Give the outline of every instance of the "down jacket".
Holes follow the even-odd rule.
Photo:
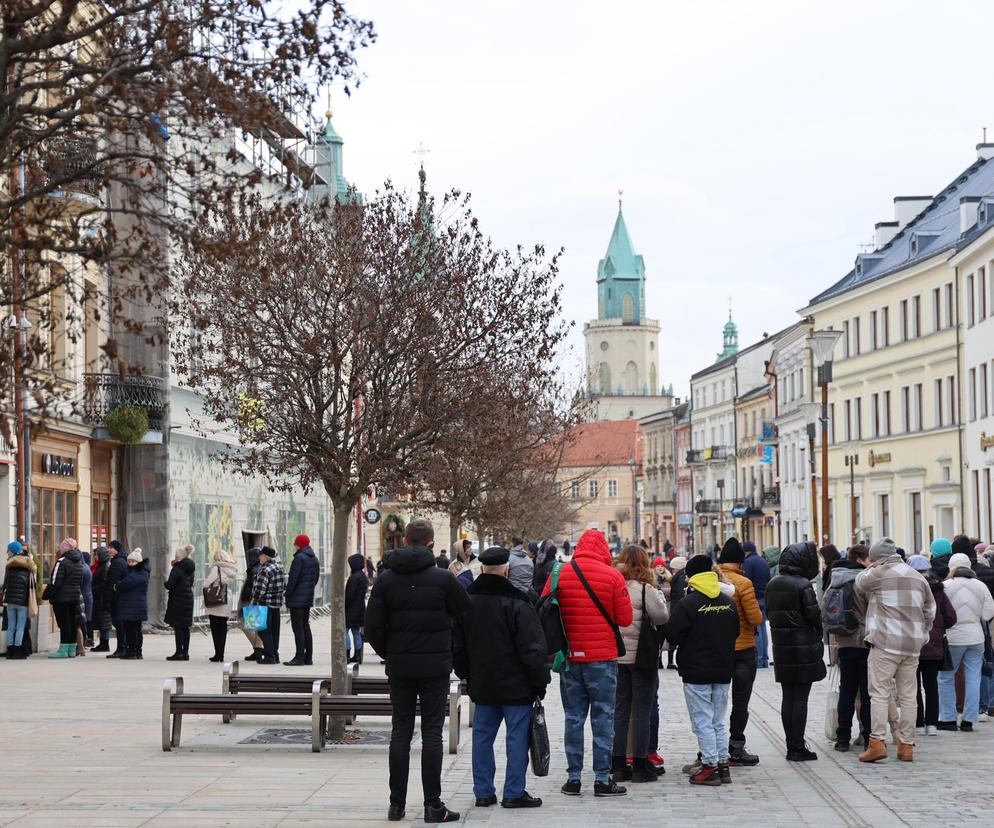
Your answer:
[[[775,680],[780,683],[811,683],[825,678],[827,671],[824,661],[821,612],[811,581],[819,573],[816,548],[814,542],[799,542],[786,547],[779,559],[779,574],[769,581],[766,597],[767,615],[771,631]]]
[[[957,624],[946,632],[948,642],[952,646],[966,646],[982,644],[985,638],[981,624],[989,622],[994,616],[994,602],[988,589],[973,571],[960,568],[953,577],[944,582],[945,592],[955,611]]]
[[[118,616],[121,621],[146,621],[148,617],[147,595],[150,577],[150,561],[146,559],[139,564],[129,566],[126,576],[115,585],[115,590],[118,597],[117,608]]]
[[[113,596],[109,581],[111,570],[111,560],[107,549],[101,546],[96,552],[97,563],[92,575],[93,615],[92,620],[93,628],[97,630],[106,630],[112,626],[111,608]]]
[[[355,628],[363,626],[365,611],[365,602],[369,586],[369,581],[364,569],[365,559],[362,554],[357,553],[350,556],[347,561],[351,572],[345,587],[345,613],[346,627]]]
[[[173,563],[169,576],[165,583],[165,588],[168,594],[167,607],[164,618],[165,623],[171,627],[180,629],[192,627],[194,604],[193,588],[195,572],[195,562],[188,557]]]
[[[958,621],[956,611],[945,592],[943,581],[937,577],[933,571],[929,570],[925,575],[931,589],[935,603],[935,616],[928,641],[922,648],[920,655],[920,660],[929,661],[942,661],[944,656],[943,639],[951,628],[955,626]]]
[[[285,592],[285,603],[288,608],[309,608],[313,605],[315,592],[320,576],[320,565],[311,547],[307,545],[295,551],[287,576]]]
[[[626,585],[632,608],[632,623],[620,630],[626,647],[626,654],[618,659],[618,664],[634,665],[643,619],[643,594],[645,597],[645,608],[650,620],[654,625],[658,626],[666,623],[669,617],[669,609],[668,602],[660,591],[650,584],[646,585],[634,580],[627,580]]]
[[[568,660],[572,663],[594,662],[616,660],[619,655],[614,631],[594,603],[574,570],[574,565],[579,568],[606,611],[618,627],[626,627],[632,624],[633,618],[632,606],[625,580],[621,573],[611,565],[611,555],[604,534],[594,529],[585,531],[579,540],[571,563],[562,566],[558,582],[558,601],[571,652]],[[548,582],[542,592],[547,595],[549,588]]]
[[[739,620],[739,633],[734,650],[738,651],[754,649],[756,645],[755,636],[757,628],[762,625],[763,615],[752,581],[743,574],[743,568],[741,564],[730,563],[718,565],[727,580],[735,589],[733,597]]]
[[[30,557],[25,555],[14,555],[6,563],[4,586],[4,600],[6,605],[13,606],[28,606],[32,579],[36,571],[36,565]]]
[[[50,581],[47,599],[50,603],[78,603],[82,595],[82,554],[77,547],[68,552],[56,562]]]

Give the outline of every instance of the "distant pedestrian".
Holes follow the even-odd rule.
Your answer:
[[[24,659],[29,655],[30,645],[24,647],[30,607],[35,586],[36,566],[29,554],[25,553],[22,544],[16,540],[7,544],[7,556],[3,588],[4,602],[7,617],[6,654],[7,659]]]
[[[260,547],[252,547],[246,551],[246,569],[245,576],[240,592],[238,606],[238,623],[253,649],[252,653],[242,660],[258,662],[262,658],[263,652],[263,643],[260,635],[256,632],[245,629],[242,613],[243,608],[251,603],[255,580],[260,567],[259,559],[262,551]]]
[[[938,578],[930,566],[929,560],[921,555],[914,555],[908,558],[907,564],[924,576],[929,585],[935,602],[935,615],[929,637],[920,652],[917,674],[918,688],[916,726],[924,729],[926,736],[938,735],[939,703],[938,674],[942,667],[945,650],[945,640],[948,632],[957,622],[956,612],[945,591],[943,581]]]
[[[515,537],[511,539],[513,545],[510,551],[510,570],[509,579],[514,586],[526,594],[531,590],[534,576],[534,562],[528,552],[521,537]]]
[[[453,545],[453,561],[458,560],[464,563],[470,574],[464,577],[470,582],[481,574],[481,565],[477,556],[473,554],[471,540],[465,539]]]
[[[83,605],[83,621],[81,625],[82,637],[81,646],[78,642],[77,653],[80,654],[80,646],[84,648],[82,652],[85,654],[85,648],[93,648],[92,631],[93,604],[91,558],[89,553],[81,550],[82,563],[81,570],[81,582],[80,586]]]
[[[772,576],[770,566],[766,559],[758,553],[755,544],[751,541],[746,541],[741,544],[746,557],[743,563],[743,573],[751,582],[762,614],[763,620],[756,631],[757,668],[766,669],[769,665],[769,639],[766,609],[766,591],[769,580]]]
[[[76,656],[79,607],[82,595],[81,586],[83,577],[82,570],[82,556],[74,538],[66,538],[60,542],[58,549],[59,556],[52,571],[49,582],[43,597],[50,602],[60,633],[60,645],[58,650],[49,654],[49,658],[71,658]]]
[[[827,673],[825,666],[821,611],[811,582],[818,574],[818,559],[814,542],[800,542],[788,546],[779,558],[779,574],[770,581],[767,590],[767,609],[771,632],[775,680],[780,683],[782,692],[781,716],[785,737],[788,761],[808,761],[817,759],[817,754],[808,748],[804,737],[807,719],[809,694],[813,683],[824,679]]]
[[[192,626],[194,604],[193,587],[195,579],[195,561],[191,558],[195,546],[188,544],[175,551],[171,562],[169,575],[165,582],[165,587],[167,594],[167,606],[164,618],[165,623],[174,629],[175,653],[165,659],[171,661],[189,661],[190,630]]]
[[[550,539],[546,539],[543,543],[538,554],[535,559],[532,587],[536,594],[541,594],[556,562],[556,556],[557,548],[555,542]]]
[[[763,548],[763,557],[766,561],[770,570],[770,578],[774,577],[779,574],[779,563],[781,555],[781,548],[774,546],[769,546]]]
[[[436,559],[436,563],[439,568],[448,569],[453,561],[459,560],[459,554],[462,548],[461,540],[452,546],[452,555],[451,557],[447,555],[444,549],[440,552]]]
[[[510,550],[502,547],[490,547],[480,557],[482,572],[467,590],[472,605],[462,624],[455,624],[453,660],[456,674],[467,680],[470,698],[477,705],[473,722],[472,771],[477,808],[496,805],[494,741],[503,721],[506,737],[506,769],[501,805],[506,808],[534,808],[542,805],[542,799],[529,795],[525,787],[533,701],[544,697],[550,678],[545,637],[537,614],[526,594],[515,588],[508,580]]]
[[[738,616],[734,602],[722,592],[709,555],[695,555],[687,561],[688,592],[685,598],[675,605],[667,625],[667,638],[677,649],[677,662],[693,730],[698,742],[699,758],[685,769],[690,775],[689,783],[694,785],[715,786],[730,782],[727,713],[730,684],[734,673],[736,640],[740,633]]]
[[[434,541],[434,530],[426,520],[413,520],[405,529],[405,546],[393,551],[387,559],[385,571],[374,581],[365,616],[365,634],[373,649],[385,660],[393,713],[389,757],[390,821],[401,821],[405,816],[411,745],[417,706],[420,702],[421,732],[421,774],[424,799],[424,819],[430,823],[457,822],[460,814],[449,810],[441,799],[442,729],[447,711],[449,679],[452,668],[452,624],[461,624],[471,604],[467,593],[450,574],[438,569],[431,547]]]
[[[292,659],[283,663],[287,666],[309,666],[313,664],[313,639],[310,624],[310,613],[314,600],[315,590],[320,579],[320,564],[310,544],[310,538],[305,534],[299,534],[294,541],[295,551],[286,580],[285,601],[290,617],[295,644],[295,653]]]
[[[627,791],[611,778],[612,752],[614,737],[614,708],[617,683],[617,661],[623,645],[619,628],[629,626],[633,620],[633,611],[624,577],[612,564],[611,554],[604,534],[597,529],[584,531],[569,564],[562,567],[558,583],[558,598],[567,640],[570,646],[569,670],[560,675],[560,692],[566,718],[564,739],[568,778],[561,790],[565,795],[580,796],[584,753],[584,725],[589,715],[593,739],[594,795],[600,797],[625,795]]]
[[[285,574],[275,550],[265,545],[259,552],[259,568],[255,576],[251,597],[251,604],[267,607],[266,628],[260,632],[263,646],[263,652],[257,663],[271,665],[279,663],[280,626],[281,621],[280,614],[286,586]]]
[[[686,596],[687,578],[685,570],[687,558],[678,554],[669,560],[669,572],[670,572],[668,601],[671,615],[674,606]],[[667,669],[677,670],[677,666],[675,662],[676,647],[671,645],[667,638]]]
[[[115,539],[110,542],[109,549],[111,560],[108,572],[107,588],[109,592],[112,624],[115,630],[115,650],[106,657],[109,658],[122,658],[127,651],[127,644],[125,626],[119,614],[119,596],[115,589],[117,583],[126,577],[129,569],[127,561],[128,552],[121,541]]]
[[[869,551],[870,564],[865,571],[857,576],[855,583],[856,609],[865,619],[866,631],[865,641],[870,645],[868,660],[868,681],[871,700],[871,735],[869,746],[858,758],[863,762],[874,762],[887,757],[885,738],[891,698],[895,699],[900,711],[897,758],[902,761],[912,761],[915,737],[917,669],[920,651],[929,639],[935,612],[935,604],[931,590],[924,578],[902,560],[893,541],[886,537],[874,542]]]
[[[833,565],[843,557],[836,546],[833,544],[826,544],[819,548],[818,553],[822,563],[821,565],[820,594],[823,594],[828,588],[831,578],[831,572]]]
[[[148,607],[147,596],[150,578],[150,562],[144,558],[141,548],[136,547],[126,557],[128,571],[123,579],[115,584],[114,589],[118,597],[118,607],[119,617],[125,628],[127,650],[120,658],[130,660],[141,660],[143,656],[143,636],[142,625],[148,618]]]
[[[107,547],[101,546],[95,550],[94,569],[92,575],[92,597],[93,607],[92,624],[93,628],[99,635],[99,644],[93,648],[92,652],[110,652],[109,642],[111,629],[113,625],[112,613],[113,599],[112,588],[110,584],[111,560],[110,552]]]
[[[237,572],[232,555],[224,549],[218,549],[214,554],[212,564],[203,583],[204,595],[215,594],[220,602],[209,607],[205,601],[205,612],[208,617],[214,649],[214,654],[209,660],[216,663],[224,662],[228,625],[232,617],[234,600],[234,589]]]
[[[345,592],[345,616],[348,640],[352,643],[351,652],[347,646],[347,662],[361,664],[363,660],[363,636],[362,632],[364,621],[366,596],[369,588],[369,582],[364,570],[364,558],[362,554],[357,553],[350,556],[347,561],[349,565],[351,573],[346,583]]]

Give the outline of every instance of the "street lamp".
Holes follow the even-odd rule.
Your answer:
[[[808,439],[811,493],[811,512],[810,535],[812,538],[816,535],[818,523],[816,472],[816,459],[814,450],[816,431],[816,427],[814,423],[806,423],[806,430]]]
[[[718,526],[716,531],[714,540],[717,547],[720,543],[724,535],[723,514],[723,507],[725,479],[718,479],[716,483],[719,495],[719,509]]]
[[[811,333],[809,339],[813,360],[818,372],[818,383],[821,388],[821,413],[822,509],[821,520],[822,530],[821,546],[829,543],[828,463],[828,385],[832,379],[832,358],[835,347],[842,335],[842,331],[826,330],[819,330]]]
[[[10,316],[8,327],[16,338],[14,349],[15,362],[14,373],[15,408],[17,435],[17,473],[16,488],[18,512],[17,517],[21,537],[25,545],[31,544],[30,522],[31,472],[29,397],[27,391],[28,347],[28,332],[33,325],[22,310],[19,318],[15,313]]]
[[[632,513],[633,517],[633,532],[632,543],[638,543],[641,532],[640,519],[638,505],[638,499],[636,479],[636,475],[637,463],[634,457],[630,457],[628,462],[632,475],[633,497],[633,509]]]

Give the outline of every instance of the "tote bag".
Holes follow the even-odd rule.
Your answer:
[[[268,606],[250,604],[242,608],[243,622],[243,629],[249,632],[257,632],[265,630],[267,626]]]
[[[828,674],[829,690],[826,698],[825,721],[825,737],[832,741],[836,740],[839,721],[838,716],[838,709],[840,676],[838,667],[834,664],[829,670]]]

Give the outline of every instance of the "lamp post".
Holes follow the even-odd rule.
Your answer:
[[[716,482],[719,495],[719,513],[717,529],[716,529],[714,541],[716,546],[720,544],[721,539],[724,533],[723,520],[723,504],[725,483],[724,479],[718,479]]]
[[[854,470],[859,461],[858,454],[845,455],[845,465],[849,468],[850,478],[850,506],[851,530],[851,545],[857,544],[857,520],[855,499],[854,492]]]
[[[811,519],[810,528],[811,536],[814,537],[817,531],[818,521],[816,471],[816,460],[814,448],[815,443],[816,427],[814,423],[808,423],[806,427],[808,440],[809,454],[811,498]]]
[[[828,386],[832,379],[832,357],[836,344],[842,336],[842,331],[826,330],[819,330],[811,333],[809,337],[813,360],[818,372],[818,383],[821,389],[821,458],[822,462],[821,477],[822,494],[821,511],[821,546],[829,542],[828,453]]]
[[[17,472],[16,485],[17,514],[16,519],[18,534],[25,545],[31,545],[31,465],[29,403],[27,388],[28,332],[32,325],[22,307],[19,317],[16,312],[10,317],[9,326],[15,338],[14,349],[14,391],[17,440],[16,463]]]
[[[632,476],[633,496],[633,507],[632,514],[633,518],[632,529],[633,532],[632,543],[638,544],[641,533],[640,518],[638,506],[638,498],[636,476],[637,463],[634,457],[630,457],[628,464],[630,468]]]

